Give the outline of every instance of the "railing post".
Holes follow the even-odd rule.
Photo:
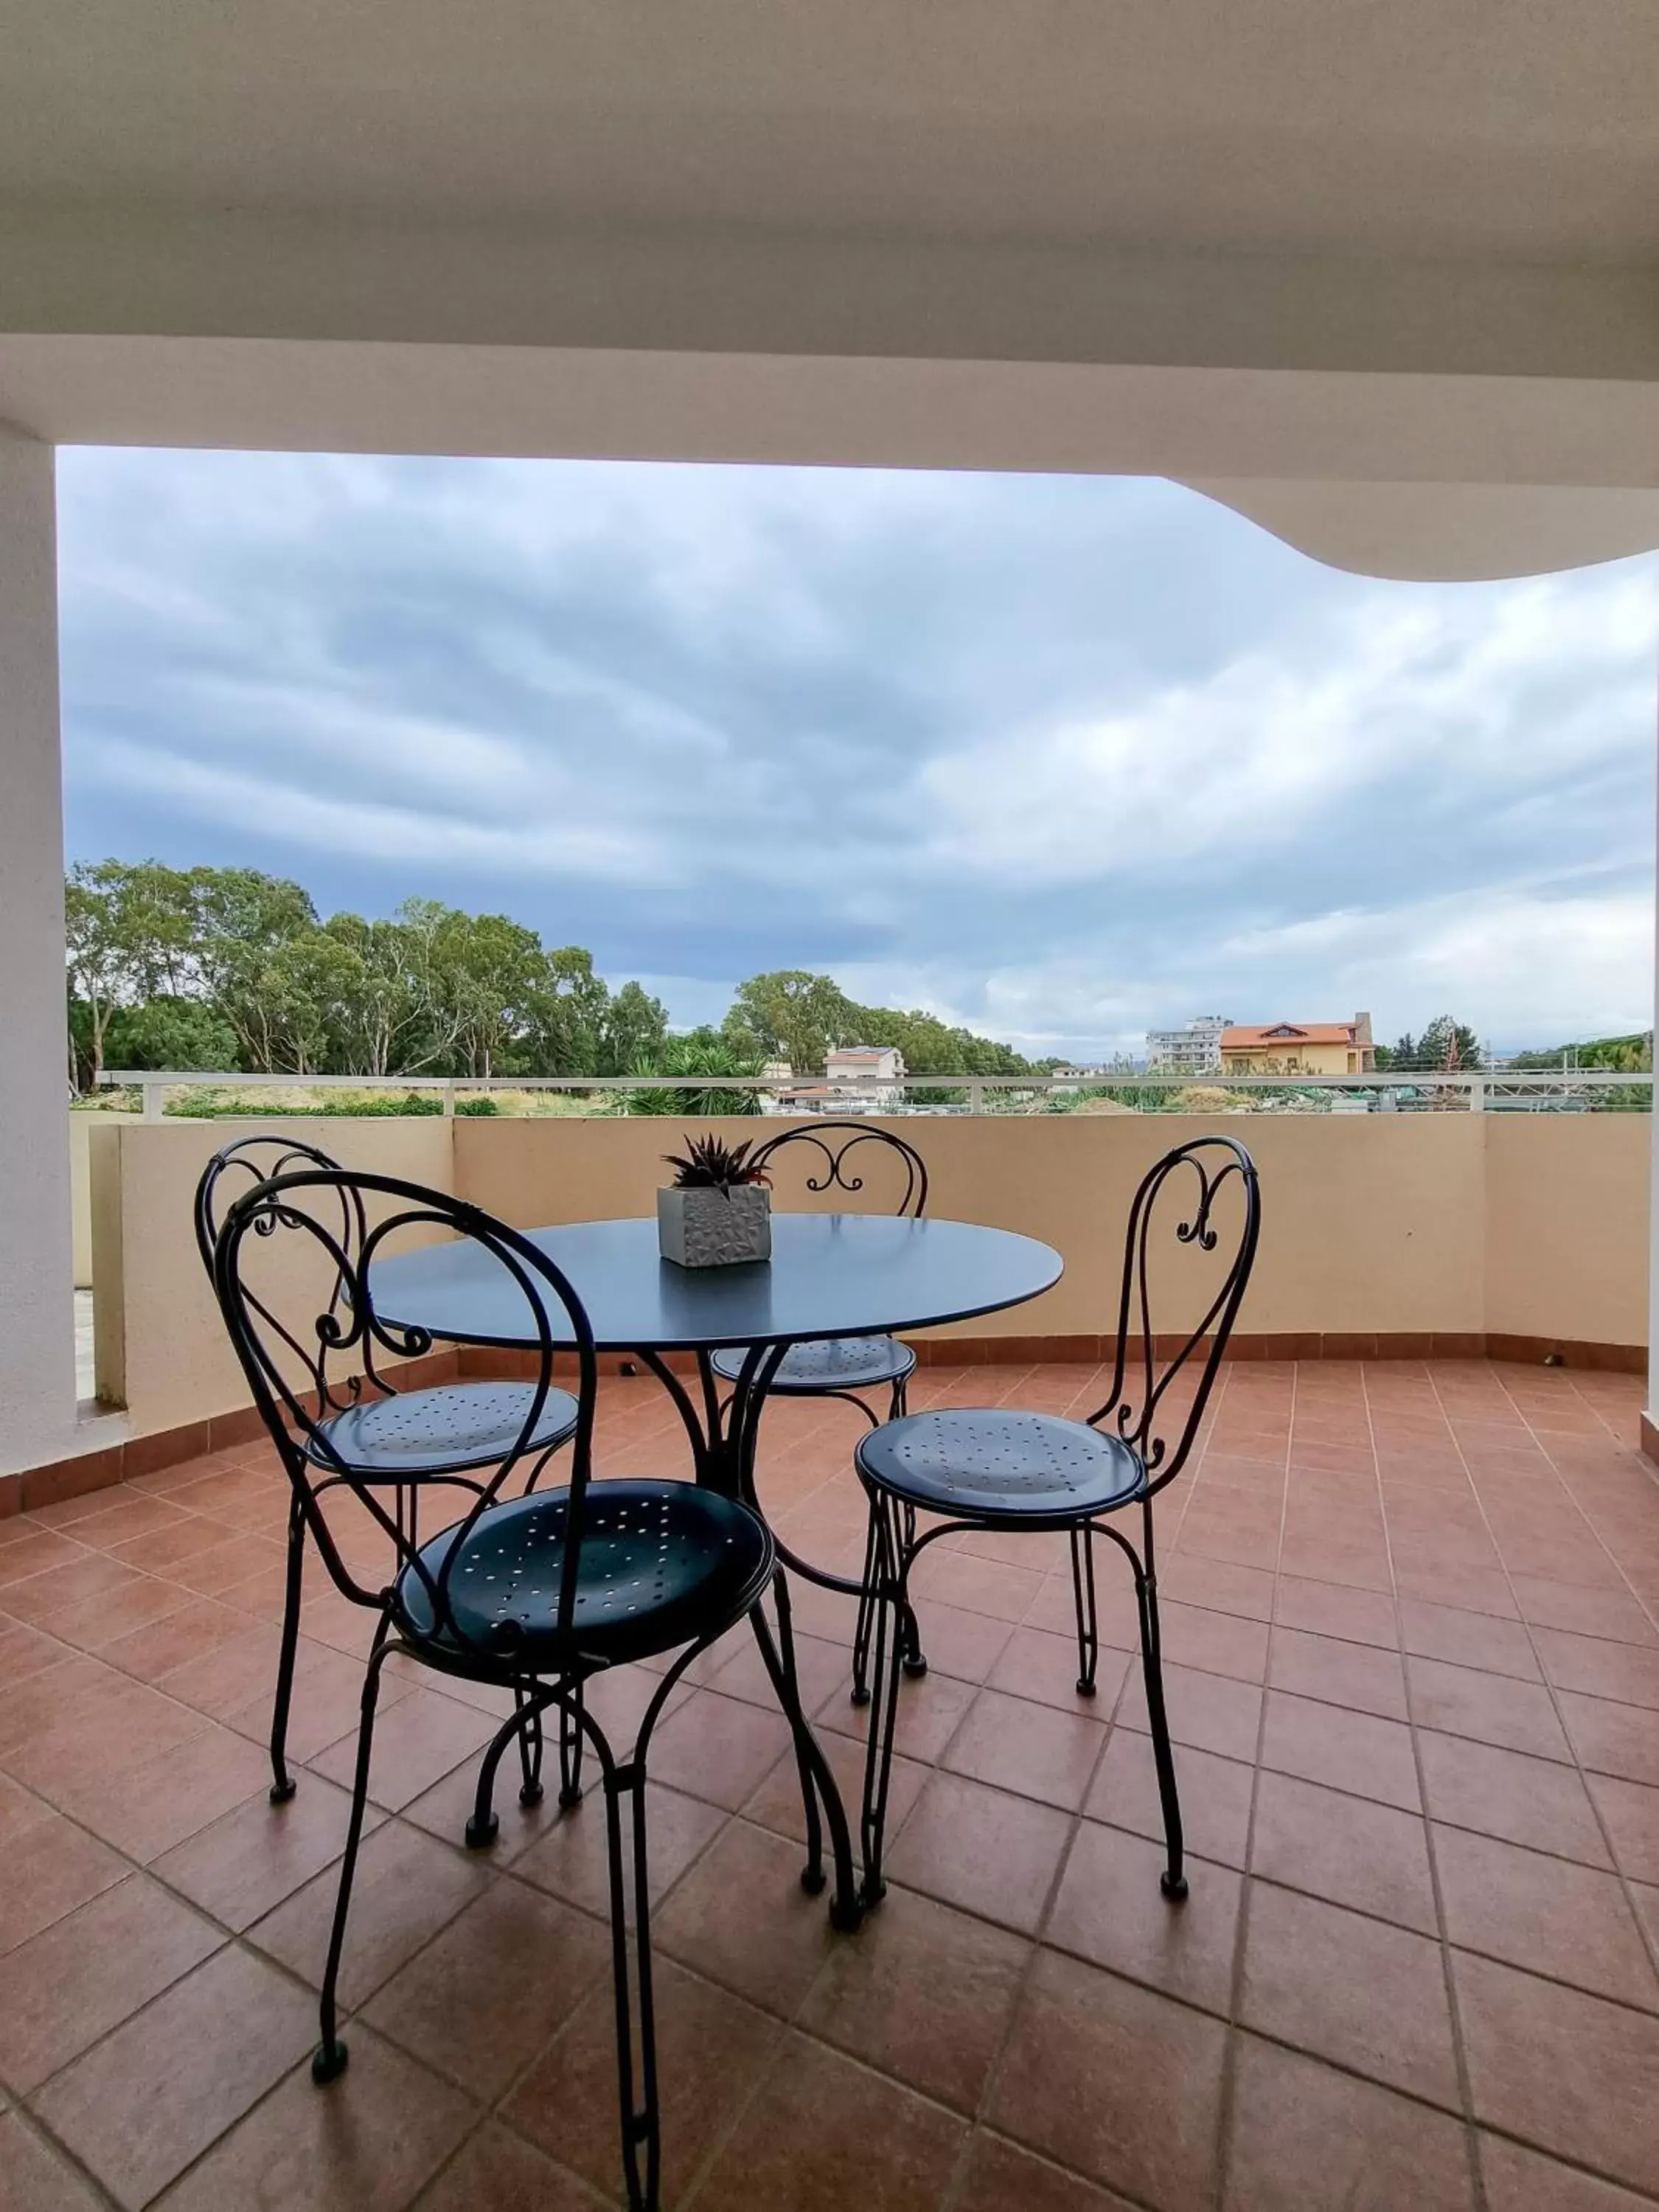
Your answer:
[[[1470,1079],[1468,1091],[1468,1109],[1474,1113],[1485,1112],[1486,1101],[1486,1085],[1484,1077],[1475,1075]]]
[[[981,1115],[984,1110],[984,1087],[981,1082],[970,1082],[969,1088],[969,1112]]]
[[[453,1078],[446,1080],[443,1090],[442,1101],[442,1114],[445,1118],[454,1119],[455,1109],[455,1083]]]
[[[147,1121],[155,1121],[163,1118],[165,1095],[164,1086],[158,1084],[145,1083],[142,1086],[142,1118]]]

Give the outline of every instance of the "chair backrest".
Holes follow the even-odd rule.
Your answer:
[[[331,1576],[347,1597],[380,1608],[396,1574],[410,1568],[426,1592],[434,1632],[495,1663],[509,1656],[517,1626],[505,1620],[487,1645],[462,1629],[450,1600],[449,1580],[467,1532],[520,1467],[529,1474],[546,1448],[534,1442],[554,1386],[555,1357],[574,1348],[579,1418],[564,1467],[564,1563],[556,1628],[564,1632],[574,1619],[580,1545],[590,1475],[597,1375],[592,1330],[581,1303],[563,1273],[522,1234],[459,1199],[389,1176],[312,1167],[259,1182],[225,1210],[213,1252],[214,1285],[228,1332]],[[434,1231],[469,1243],[474,1274],[495,1270],[521,1305],[510,1334],[530,1358],[522,1413],[504,1438],[496,1464],[464,1474],[403,1475],[386,1500],[387,1485],[348,1463],[330,1443],[329,1411],[359,1397],[365,1378],[380,1388],[377,1360],[423,1357],[433,1340],[417,1320],[391,1321],[376,1309],[376,1270],[404,1246],[430,1244]],[[337,1534],[321,1502],[327,1492],[349,1495],[396,1553],[394,1573],[366,1584],[345,1559],[360,1550]],[[422,1555],[418,1496],[458,1487],[471,1501],[435,1565]],[[354,1246],[337,1232],[341,1218],[365,1225]]]
[[[257,1134],[239,1139],[218,1151],[208,1162],[198,1183],[194,1203],[194,1222],[197,1243],[210,1282],[213,1277],[213,1254],[222,1215],[233,1200],[262,1182],[298,1169],[314,1166],[330,1173],[338,1172],[338,1163],[319,1149],[286,1134]],[[361,1243],[362,1223],[343,1218],[343,1231],[347,1245]],[[343,1190],[342,1201],[349,1205],[349,1195]],[[355,1227],[357,1232],[354,1241],[349,1231]]]
[[[776,1180],[776,1157],[788,1147],[796,1149],[795,1165],[804,1170],[804,1189],[815,1194],[835,1190],[854,1197],[865,1190],[865,1171],[874,1176],[880,1164],[884,1200],[890,1181],[897,1200],[891,1211],[897,1216],[920,1217],[925,1210],[928,1190],[927,1170],[919,1152],[901,1137],[876,1123],[853,1120],[820,1120],[796,1125],[761,1143],[752,1155],[752,1163]]]
[[[1097,1426],[1107,1421],[1140,1454],[1155,1493],[1179,1471],[1190,1451],[1252,1271],[1260,1226],[1259,1177],[1250,1153],[1232,1138],[1207,1135],[1176,1147],[1155,1164],[1136,1192],[1128,1221],[1111,1393],[1089,1421]],[[1160,1297],[1165,1289],[1180,1298],[1184,1323],[1177,1332],[1156,1333],[1152,1272],[1156,1264]],[[1154,1230],[1168,1219],[1174,1237],[1154,1244]]]
[[[361,1197],[336,1160],[317,1147],[285,1134],[258,1134],[240,1139],[217,1152],[208,1162],[198,1182],[193,1204],[196,1241],[210,1285],[215,1282],[215,1254],[224,1215],[237,1199],[262,1183],[285,1174],[313,1169],[340,1180],[329,1186],[333,1194],[326,1204],[332,1233],[345,1261],[334,1284],[329,1309],[338,1316],[349,1303],[348,1264],[362,1249],[368,1225]],[[354,1379],[349,1396],[332,1395],[328,1378],[318,1374],[313,1379],[325,1411],[337,1411],[360,1400],[365,1386],[381,1397],[393,1395],[393,1387],[370,1370]],[[261,1316],[269,1328],[286,1337],[287,1332],[276,1311],[261,1307]],[[289,1340],[290,1349],[309,1364],[307,1351]],[[270,1234],[276,1224],[268,1218],[261,1233]]]

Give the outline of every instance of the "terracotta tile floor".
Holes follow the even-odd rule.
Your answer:
[[[1231,1367],[1200,1460],[1159,1505],[1170,1698],[1193,1859],[1184,1910],[1159,1899],[1157,1802],[1127,1587],[1103,1553],[1102,1696],[1077,1699],[1061,1547],[962,1539],[934,1558],[919,1604],[933,1671],[903,1690],[888,1899],[855,1938],[837,1940],[796,1883],[800,1816],[785,1732],[743,1634],[701,1660],[653,1753],[665,2189],[670,2205],[832,2212],[1084,2212],[1124,2205],[1227,2212],[1613,2212],[1659,2197],[1659,1486],[1634,1449],[1641,1386],[1632,1378],[1473,1364]],[[57,2212],[100,2206],[561,2212],[614,2200],[618,2180],[599,1806],[523,1814],[507,1790],[493,1852],[459,1847],[471,1767],[493,1702],[405,1671],[390,1676],[343,1984],[353,2063],[325,2094],[306,2071],[355,1723],[363,1622],[313,1577],[295,1712],[299,1795],[271,1808],[262,1747],[276,1649],[284,1496],[270,1454],[254,1448],[0,1526],[0,2203]],[[767,1416],[762,1489],[779,1528],[829,1564],[852,1565],[862,1541],[846,1408],[777,1406]],[[831,1759],[854,1787],[860,1720],[847,1699],[850,1605],[808,1589],[797,1603],[802,1674]],[[672,1413],[644,1380],[606,1384],[602,1457],[610,1471],[684,1472]],[[1086,1369],[924,1370],[915,1401],[991,1399],[1085,1412],[1101,1385]],[[637,1719],[643,1686],[618,1678],[597,1702],[617,1731]]]

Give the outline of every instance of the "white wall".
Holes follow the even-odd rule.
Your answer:
[[[0,1474],[51,1462],[74,1449],[76,1405],[64,967],[63,837],[58,659],[54,470],[52,448],[0,425]]]

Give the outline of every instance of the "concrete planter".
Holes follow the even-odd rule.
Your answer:
[[[697,1267],[750,1263],[769,1260],[771,1253],[770,1193],[763,1184],[745,1184],[726,1190],[710,1188],[660,1188],[656,1194],[661,1256],[682,1267]]]

